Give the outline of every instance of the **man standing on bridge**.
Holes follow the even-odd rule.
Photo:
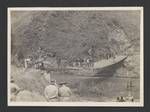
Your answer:
[[[91,59],[91,65],[93,65],[95,53],[95,49],[93,45],[92,46],[88,51],[88,53],[91,58],[90,61]]]

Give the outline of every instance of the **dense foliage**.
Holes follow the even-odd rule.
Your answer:
[[[48,50],[52,52],[56,52],[56,54],[62,57],[84,57],[88,55],[87,51],[94,45],[96,52],[96,56],[99,58],[111,53],[116,54],[122,54],[126,53],[129,49],[133,52],[139,52],[139,24],[139,12],[137,11],[132,12],[132,11],[128,12],[128,11],[123,12],[115,11],[115,13],[111,11],[41,11],[37,12],[31,11],[30,12],[24,11],[19,12],[15,11],[17,12],[12,12],[12,54],[14,55],[17,53],[22,52],[23,56],[25,57],[37,51],[38,48],[41,47]]]

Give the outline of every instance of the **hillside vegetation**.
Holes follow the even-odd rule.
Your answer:
[[[115,11],[115,13],[110,11],[40,11],[36,12],[32,11],[29,12],[25,11],[17,11],[12,13],[12,54],[15,54],[21,51],[25,57],[29,55],[35,51],[40,47],[56,52],[58,56],[59,55],[63,57],[81,57],[87,55],[87,51],[90,47],[94,45],[96,50],[96,56],[104,55],[112,52],[113,53],[121,54],[128,53],[127,50],[131,51],[130,53],[135,52],[139,52],[139,42],[140,38],[139,35],[140,31],[139,14],[141,14],[137,11],[130,12],[126,11],[125,12]]]

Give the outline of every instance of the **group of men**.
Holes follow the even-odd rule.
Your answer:
[[[64,82],[59,83],[59,85],[56,84],[56,80],[51,80],[51,81],[50,85],[46,86],[45,90],[44,91],[44,95],[47,101],[51,102],[56,101],[56,102],[59,101],[69,101],[72,99],[70,98],[72,94],[71,88],[70,90],[69,86],[68,88],[66,84],[68,83]]]
[[[44,78],[46,81],[47,82],[51,83],[47,86],[46,87],[44,91],[44,95],[47,101],[65,101],[70,100],[71,94],[72,96],[72,92],[71,89],[66,85],[69,83],[65,82],[61,82],[58,84],[55,82],[57,81],[51,78],[51,74],[53,74],[53,72],[43,71],[42,74]]]
[[[44,99],[49,102],[53,102],[64,101],[70,101],[71,99],[72,92],[70,88],[66,86],[68,85],[67,84],[66,82],[62,82],[58,84],[56,84],[56,80],[51,80],[49,85],[45,87],[45,89],[43,95],[44,93]],[[14,79],[12,77],[11,80],[11,91],[10,89],[11,93],[11,101],[17,101],[17,98],[19,97],[17,97],[19,93],[21,93],[22,90],[19,88],[19,86],[14,83]],[[18,96],[21,97],[31,97],[29,96]],[[25,98],[21,98],[21,99],[25,99],[26,100]],[[25,94],[28,95],[30,94]]]
[[[92,67],[93,65],[93,59],[92,58],[88,58],[80,59],[82,58],[77,58],[74,62],[73,60],[72,66],[75,67]]]

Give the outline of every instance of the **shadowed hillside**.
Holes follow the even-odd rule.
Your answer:
[[[56,11],[50,12],[52,11],[29,12],[23,11],[21,12],[17,11],[12,13],[12,53],[15,54],[20,51],[22,52],[24,56],[30,55],[33,51],[37,50],[39,46],[50,50],[55,52],[59,55],[63,57],[74,57],[83,56],[87,55],[87,51],[93,44],[96,49],[96,56],[104,55],[111,52],[121,54],[130,48],[133,51],[139,51],[139,12],[126,11],[126,12],[115,12],[115,13],[107,11],[64,11]]]

